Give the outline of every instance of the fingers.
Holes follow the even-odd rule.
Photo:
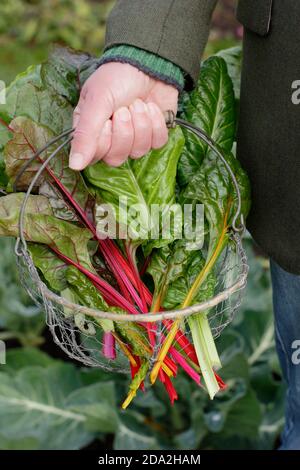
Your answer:
[[[129,107],[131,113],[134,130],[134,139],[130,154],[131,158],[139,158],[146,154],[151,148],[152,140],[152,124],[147,106],[142,100],[138,99]]]
[[[102,159],[108,164],[114,166],[119,166],[130,157],[136,159],[148,153],[151,148],[159,148],[166,144],[168,137],[168,133],[163,114],[159,107],[153,101],[146,104],[140,99],[135,100],[129,108],[121,107],[114,114],[111,121],[112,106],[107,102],[98,94],[93,101],[90,95],[82,93],[78,104],[74,111],[73,120],[73,125],[75,129],[70,160],[70,167],[76,170],[80,170]]]
[[[142,157],[152,148],[159,148],[166,144],[168,137],[168,130],[166,126],[163,114],[157,105],[153,103],[146,105],[143,101],[138,99],[129,108],[123,107],[114,113],[112,121],[107,122],[99,139],[96,154],[93,163],[101,159],[108,164],[112,166],[121,166],[129,157],[135,159]]]
[[[148,108],[151,121],[152,125],[152,148],[156,149],[160,148],[166,144],[168,140],[168,131],[163,114],[159,107],[154,103],[150,102],[147,106]]]
[[[108,153],[104,156],[103,161],[112,166],[119,166],[127,160],[131,150],[133,144],[134,138],[134,133],[132,117],[130,112],[127,107],[121,107],[114,113],[112,121],[112,132],[111,145]]]
[[[81,170],[93,161],[96,153],[99,136],[106,121],[111,117],[113,110],[113,104],[106,93],[102,93],[101,91],[97,91],[96,93],[88,92],[81,98],[76,108],[73,120],[76,128],[73,137],[69,166],[75,170]]]

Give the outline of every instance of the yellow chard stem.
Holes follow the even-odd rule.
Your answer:
[[[168,376],[169,377],[173,377],[174,375],[171,369],[163,362],[161,366],[163,370]]]
[[[189,324],[199,364],[210,398],[213,399],[216,393],[219,391],[220,387],[216,379],[213,367],[216,366],[220,367],[221,365],[214,342],[206,314],[206,312],[202,312],[197,315],[194,315],[189,318]],[[217,261],[223,249],[228,229],[226,215],[224,222],[223,228],[219,239],[214,251],[202,270],[197,277],[183,304],[184,307],[190,305],[198,291]]]
[[[197,277],[193,284],[184,301],[181,307],[182,309],[188,307],[192,302],[199,289],[205,280],[210,271],[216,262],[219,256],[222,251],[228,229],[227,223],[227,219],[229,211],[229,208],[224,219],[224,223],[220,237],[217,245],[211,257]],[[166,356],[171,346],[180,327],[180,319],[174,320],[174,322],[161,348],[154,366],[150,374],[150,380],[153,385],[157,378],[159,371]]]
[[[118,343],[120,348],[128,359],[130,363],[133,367],[137,367],[137,363],[136,361],[129,350],[123,342],[117,335],[117,334],[113,332],[112,334],[115,338]]]
[[[138,371],[133,378],[129,388],[129,392],[126,399],[125,400],[122,405],[122,409],[126,409],[136,395],[139,388],[146,376],[149,368],[149,364],[148,361],[146,361],[142,363],[141,364]]]
[[[150,374],[150,380],[152,384],[154,384],[157,378],[159,371],[163,364],[165,358],[175,338],[177,332],[179,328],[180,322],[179,320],[176,320],[173,324],[161,348],[154,366]]]
[[[136,391],[131,390],[128,394],[126,398],[122,404],[122,409],[125,410],[129,405],[133,399],[136,395]]]
[[[227,232],[227,226],[225,226],[222,231],[222,233],[219,240],[215,250],[211,257],[197,277],[192,286],[184,302],[183,303],[181,308],[185,308],[189,306],[192,302],[194,297],[205,280],[207,276],[217,260],[223,248],[223,246]]]

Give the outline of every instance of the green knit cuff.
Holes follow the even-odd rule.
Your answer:
[[[109,62],[118,62],[131,64],[152,77],[163,81],[177,88],[180,92],[183,90],[185,81],[183,72],[180,67],[165,59],[157,55],[142,49],[132,46],[124,44],[122,45],[113,46],[105,51],[99,62],[99,66]]]

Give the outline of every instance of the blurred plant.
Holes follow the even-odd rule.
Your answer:
[[[114,1],[109,0],[95,1],[89,0],[1,0],[0,33],[2,40],[6,39],[15,40],[20,43],[35,45],[49,44],[51,42],[62,42],[76,49],[83,49],[100,54],[104,39],[106,17]]]
[[[220,38],[230,36],[241,39],[242,34],[242,27],[237,21],[235,17],[235,12],[237,1],[235,0],[219,0],[213,15],[212,27],[213,31],[213,36]]]
[[[0,340],[5,340],[16,339],[23,345],[33,345],[37,346],[43,342],[41,335],[45,325],[44,316],[40,310],[29,297],[19,283],[16,263],[13,254],[14,243],[12,239],[8,239],[1,238],[0,243],[1,260],[0,269],[0,328],[5,331],[0,331]]]
[[[41,46],[53,42],[61,42],[74,48],[85,49],[92,53],[99,53],[103,44],[105,31],[105,22],[108,14],[115,0],[1,0],[0,33],[2,40],[9,39],[14,39],[21,43]],[[227,46],[233,45],[233,38],[240,39],[242,35],[242,28],[236,20],[234,15],[236,0],[220,0],[213,15],[211,39],[215,40],[232,41]]]

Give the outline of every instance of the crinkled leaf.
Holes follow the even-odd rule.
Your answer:
[[[154,252],[149,265],[147,271],[152,277],[155,285],[155,290],[154,297],[160,296],[162,304],[165,308],[170,309],[177,307],[184,301],[195,279],[205,264],[205,259],[201,251],[190,251],[186,250],[186,239],[175,241],[175,242]],[[214,275],[210,273],[204,284],[194,300],[195,304],[212,297],[216,282]]]
[[[53,135],[47,128],[36,124],[28,118],[22,117],[17,117],[10,123],[10,127],[12,130],[12,137],[5,146],[4,151],[6,170],[11,182],[14,183],[15,178],[23,166],[33,155],[37,150],[41,148],[50,140]],[[40,162],[38,160],[32,163],[26,170],[19,181],[18,189],[26,189],[40,166]],[[49,152],[45,152],[45,157],[49,156]]]
[[[202,164],[201,170],[196,173],[184,191],[184,197],[198,202],[204,204],[204,208],[205,216],[209,224],[209,244],[207,260],[216,254],[216,249],[220,255],[225,245],[228,238],[228,231],[233,221],[237,208],[237,194],[230,175],[224,163],[214,154],[209,153]],[[240,190],[242,203],[241,212],[245,219],[248,213],[250,206],[250,186],[248,178],[246,174],[241,167],[237,159],[234,158],[232,154],[226,154],[226,160],[235,176]]]
[[[73,50],[69,48],[60,46],[56,46],[51,52],[46,62],[41,66],[41,76],[44,85],[53,89],[59,96],[64,96],[74,107],[77,103],[82,84],[80,77],[81,70],[86,69],[86,64],[90,62],[91,58],[89,54],[82,52]]]
[[[67,148],[64,148],[49,165],[50,171],[45,170],[38,183],[41,186],[40,193],[48,197],[55,212],[55,215],[67,220],[72,220],[75,218],[73,212],[66,203],[58,189],[55,178],[66,188],[74,200],[91,216],[94,201],[88,190],[80,173],[70,169],[68,163],[68,155]],[[10,127],[13,131],[12,139],[7,143],[4,150],[6,170],[12,184],[23,166],[37,150],[41,148],[54,137],[53,132],[43,125],[37,124],[30,119],[23,117],[18,117],[10,123]],[[18,183],[18,190],[26,189],[40,166],[42,161],[44,161],[57,146],[57,144],[52,146],[44,152],[40,159],[30,165],[23,174]]]
[[[47,198],[40,196],[35,196],[31,195],[28,200],[28,204],[26,208],[24,222],[24,236],[27,241],[48,245],[55,248],[66,256],[85,267],[93,269],[91,263],[87,244],[91,237],[91,233],[87,230],[79,227],[71,223],[58,219],[52,215],[52,209]],[[0,235],[17,237],[19,234],[19,229],[18,225],[20,208],[24,197],[23,193],[14,193],[0,198]]]
[[[12,193],[14,194],[9,194],[0,198],[0,236],[7,236],[18,237],[19,233],[19,217],[21,205],[24,199],[24,193]],[[26,208],[27,218],[27,226],[30,225],[30,218],[40,214],[45,216],[48,215],[52,215],[53,212],[48,200],[42,196],[29,196]]]
[[[58,218],[69,221],[77,221],[78,219],[76,214],[73,209],[70,208],[63,197],[61,191],[54,185],[56,184],[43,178],[37,192],[48,199],[53,210],[54,215]]]
[[[200,77],[195,89],[190,93],[184,94],[182,118],[188,121],[204,130],[223,150],[230,151],[234,142],[236,127],[236,118],[233,85],[228,73],[225,61],[219,57],[213,56],[206,60],[202,65]],[[188,131],[184,129],[185,145],[178,166],[178,182],[182,186],[188,183],[201,166],[202,162],[208,151],[208,146],[196,136]]]
[[[176,278],[169,286],[164,300],[163,305],[166,309],[171,309],[181,305],[184,301],[197,276],[205,264],[205,259],[200,250],[196,252],[190,252],[187,262],[183,266],[181,275]],[[216,285],[216,279],[213,273],[211,271],[192,302],[195,303],[199,303],[207,300],[213,297]]]
[[[6,104],[0,106],[0,117],[8,124],[16,117],[25,116],[41,125],[46,126],[56,134],[61,132],[71,126],[72,112],[72,107],[68,101],[49,87],[44,87],[40,76],[41,70],[41,66],[35,66],[20,74],[16,78],[7,89],[6,98]],[[1,134],[0,135],[0,145],[3,144]]]
[[[40,75],[41,65],[34,65],[29,67],[23,72],[17,75],[16,77],[6,89],[6,103],[0,105],[0,116],[7,124],[17,115],[18,115],[21,108],[23,105],[23,109],[30,109],[30,104],[28,99],[27,90],[25,94],[23,95],[24,89],[28,84],[37,88],[38,89],[42,87],[42,84]],[[25,101],[22,96],[27,96]]]

